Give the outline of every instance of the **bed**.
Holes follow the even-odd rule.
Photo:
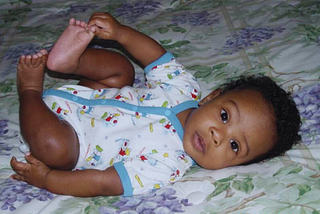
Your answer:
[[[316,0],[214,0],[110,0],[106,1],[96,0],[7,0],[0,2],[0,170],[0,213],[44,213],[99,213],[103,214],[124,213],[186,213],[191,214],[198,213],[207,214],[212,213],[313,214],[320,213],[320,24],[320,2]],[[49,50],[67,25],[68,21],[71,17],[86,21],[94,11],[109,12],[115,16],[119,21],[151,36],[157,40],[194,74],[201,84],[203,97],[224,82],[244,74],[263,74],[271,77],[286,90],[291,92],[300,112],[303,123],[301,129],[302,141],[283,156],[261,163],[244,166],[238,166],[212,171],[194,167],[178,182],[151,193],[130,197],[103,197],[81,198],[53,194],[47,191],[10,179],[12,172],[9,162],[13,155],[22,161],[24,156],[20,151],[18,110],[19,104],[15,82],[16,67],[19,56],[23,54],[31,54],[43,48]],[[47,72],[44,85],[46,89],[69,83],[77,82],[64,77],[53,75]],[[143,70],[136,65],[135,86],[142,86],[144,81]],[[97,48],[107,48],[109,44],[96,38],[90,45]],[[110,48],[119,49],[115,46]]]

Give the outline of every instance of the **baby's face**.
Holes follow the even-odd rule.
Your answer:
[[[222,94],[212,94],[208,95],[207,100],[201,106],[190,114],[184,126],[185,133],[183,139],[184,148],[187,154],[192,157],[197,164],[206,169],[218,169],[230,166],[238,165],[252,160],[258,156],[264,154],[274,146],[275,132],[274,118],[272,112],[260,93],[252,90],[232,90]]]

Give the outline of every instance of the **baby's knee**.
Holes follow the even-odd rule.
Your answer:
[[[30,149],[32,154],[47,165],[52,168],[64,170],[69,170],[73,169],[76,164],[78,158],[79,150],[78,144],[76,136],[67,137],[59,135],[53,133],[45,136],[39,136],[37,140],[38,142],[36,147],[31,147]]]
[[[54,169],[63,170],[71,170],[75,168],[77,162],[78,156],[77,158],[77,154],[70,155],[69,151],[65,151],[67,152],[60,152],[58,153],[53,155],[52,160],[50,160],[48,166],[49,166]]]

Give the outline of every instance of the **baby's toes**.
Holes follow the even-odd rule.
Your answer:
[[[82,25],[81,24],[81,21],[80,20],[76,20],[75,24],[78,26]]]
[[[42,55],[46,55],[48,53],[47,50],[43,49],[38,52],[42,54]]]
[[[33,65],[34,67],[39,65],[39,56],[37,54],[33,54],[35,55],[32,55],[31,63],[32,67]]]
[[[81,21],[80,24],[81,27],[86,27],[87,24],[85,23],[87,22]]]
[[[18,65],[20,66],[24,66],[25,65],[25,61],[26,57],[27,56],[23,55],[21,56],[20,56]]]
[[[41,58],[43,56],[42,52],[38,52],[37,54],[38,58]]]
[[[76,20],[73,18],[72,17],[69,21],[69,25],[75,25]]]
[[[28,55],[25,57],[24,64],[27,66],[31,65],[32,61],[32,56],[30,55]]]

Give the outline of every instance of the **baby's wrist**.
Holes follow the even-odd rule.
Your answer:
[[[50,186],[50,177],[49,177],[53,170],[51,169],[50,169],[45,173],[44,178],[43,187],[41,188],[48,190],[49,190]]]

